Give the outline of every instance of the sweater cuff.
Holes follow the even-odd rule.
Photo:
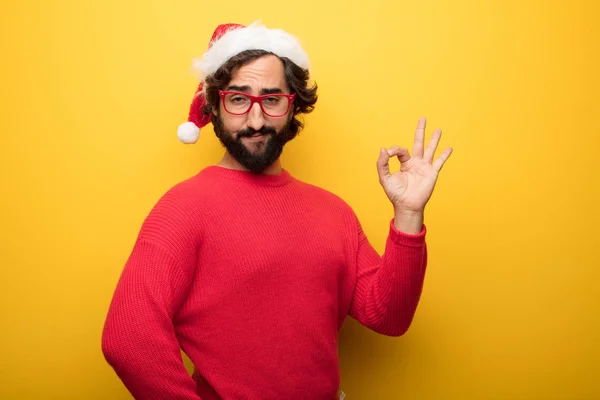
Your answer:
[[[416,234],[411,234],[399,231],[394,224],[394,219],[392,218],[390,222],[390,233],[389,231],[390,238],[395,244],[411,247],[423,247],[425,244],[425,238],[427,230],[424,223],[420,232]]]

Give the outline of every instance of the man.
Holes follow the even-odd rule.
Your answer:
[[[423,213],[442,166],[451,153],[448,148],[434,162],[433,158],[441,133],[437,130],[428,146],[424,148],[425,119],[419,120],[412,155],[404,148],[381,149],[376,163],[380,182],[395,211],[383,256],[378,255],[367,239],[352,209],[340,197],[291,177],[278,160],[284,146],[303,127],[297,117],[312,110],[317,99],[315,85],[309,85],[309,61],[296,39],[287,33],[255,24],[247,27],[231,24],[218,27],[203,58],[196,65],[202,77],[186,123],[179,128],[179,138],[188,144],[197,141],[199,129],[212,120],[216,134],[227,150],[221,162],[172,187],[158,202],[144,222],[113,296],[103,333],[102,347],[107,360],[136,399],[262,399],[337,399],[339,394],[338,332],[348,314],[376,333],[393,336],[403,335],[411,324],[422,290],[427,258]],[[196,368],[190,378],[181,359],[181,349],[188,355]],[[390,172],[387,160],[395,155],[401,161],[401,171]]]

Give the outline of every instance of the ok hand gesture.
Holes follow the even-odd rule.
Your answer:
[[[426,148],[424,148],[424,138],[426,123],[426,118],[420,118],[415,134],[412,158],[407,148],[395,146],[388,150],[381,148],[377,163],[379,180],[387,196],[392,203],[398,220],[399,215],[415,216],[423,213],[426,205],[431,196],[440,171],[446,161],[452,153],[452,148],[448,147],[434,160],[433,158],[441,136],[441,130],[435,130]],[[389,158],[397,155],[401,165],[400,171],[391,173],[389,166]]]

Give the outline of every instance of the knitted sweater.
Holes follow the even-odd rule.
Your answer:
[[[103,330],[102,349],[107,360],[135,399],[178,400],[253,399],[336,399],[339,386],[338,332],[348,314],[369,329],[388,336],[402,335],[411,323],[422,291],[427,259],[424,225],[420,234],[408,234],[397,231],[391,220],[384,255],[380,256],[370,244],[351,208],[336,195],[293,178],[286,170],[277,175],[262,175],[212,166],[167,190],[146,218],[116,287]],[[181,349],[189,356],[195,367],[193,376],[189,375],[182,361]]]

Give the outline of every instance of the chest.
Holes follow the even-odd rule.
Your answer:
[[[285,218],[261,213],[233,214],[221,220],[212,222],[198,251],[198,276],[204,284],[213,284],[218,285],[225,280],[229,282],[231,290],[247,286],[271,283],[284,287],[291,283],[308,288],[323,286],[333,287],[344,272],[347,259],[346,248],[342,233],[333,221],[310,214]]]
[[[296,206],[293,201],[281,202],[269,199],[252,201],[252,207],[237,211],[234,207],[222,205],[222,211],[211,215],[219,216],[207,222],[203,229],[202,240],[198,249],[198,263],[194,287],[204,310],[215,310],[226,305],[238,308],[240,303],[249,302],[257,306],[279,304],[278,308],[292,307],[294,301],[301,302],[306,306],[308,298],[316,306],[330,308],[335,313],[349,283],[349,252],[348,235],[335,209],[328,212],[321,207],[316,207]]]

